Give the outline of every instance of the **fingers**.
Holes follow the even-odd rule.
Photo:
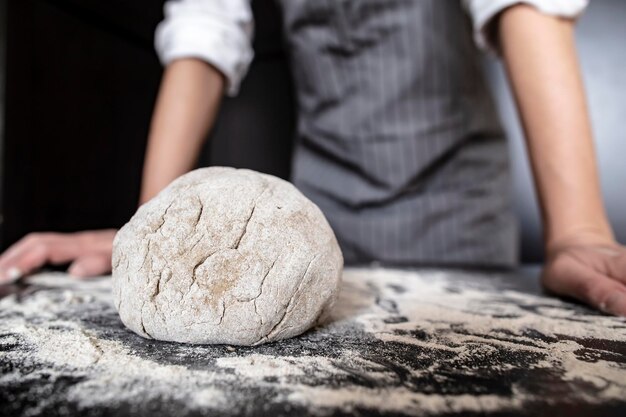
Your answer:
[[[557,260],[555,265],[549,265],[543,280],[545,286],[549,289],[557,293],[570,296],[589,304],[594,307],[604,312],[615,315],[626,316],[626,286],[619,282],[611,278],[583,265],[572,262],[560,262]]]
[[[50,233],[45,233],[41,234],[30,234],[13,245],[0,257],[0,284],[12,282],[20,277],[33,271],[47,263],[60,263],[67,262],[75,257],[81,250],[81,245],[72,238],[71,235],[65,235]]]
[[[598,274],[594,279],[586,284],[583,288],[583,301],[587,301],[592,305],[604,312],[615,315],[626,316],[626,287],[622,284],[610,278]]]
[[[16,256],[10,259],[6,271],[1,279],[8,283],[14,282],[18,279],[27,274],[40,267],[46,263],[47,253],[47,248],[43,245],[34,245],[29,250],[22,252],[18,252]]]
[[[108,252],[112,251],[112,244],[117,231],[116,229],[104,229],[106,230],[87,231],[77,232],[73,234],[85,247],[89,248],[89,251],[94,252]]]
[[[607,271],[608,275],[612,278],[626,285],[626,250],[622,248],[618,249],[620,250],[616,250],[614,254],[604,256],[602,260],[603,265],[603,269]]]
[[[5,271],[0,277],[0,285],[12,284],[22,277],[24,274],[19,268],[15,267],[11,267]]]
[[[70,275],[80,278],[90,277],[108,274],[111,270],[111,252],[100,252],[102,253],[93,254],[80,257],[73,262],[68,270]]]
[[[620,316],[626,317],[626,292],[619,291],[608,291],[606,292],[602,302],[598,305],[600,310],[608,313]]]
[[[80,245],[78,245],[73,236],[54,233],[33,233],[24,237],[9,248],[0,258],[0,269],[7,269],[7,266],[15,263],[15,260],[21,258],[26,254],[33,251],[50,250],[51,261],[66,262],[68,257],[70,253],[80,249]]]
[[[28,235],[10,247],[5,253],[0,256],[0,285],[12,282],[48,263],[56,264],[79,260],[72,271],[78,276],[89,276],[102,274],[110,272],[110,255],[116,230],[112,229],[107,230],[87,231],[68,234],[50,233],[34,233]]]
[[[4,268],[8,262],[12,259],[19,255],[19,253],[24,251],[28,247],[33,244],[35,240],[43,240],[47,234],[34,234],[34,233],[26,236],[18,241],[8,248],[0,257],[0,268]]]

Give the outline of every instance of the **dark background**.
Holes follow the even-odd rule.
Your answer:
[[[151,114],[162,70],[153,48],[153,31],[162,17],[163,1],[143,0],[8,0],[6,6],[6,110],[4,144],[2,213],[4,218],[1,240],[3,249],[30,231],[66,231],[118,227],[125,223],[137,207],[143,158]],[[289,173],[291,146],[295,117],[289,72],[282,44],[280,16],[272,0],[254,0],[253,7],[257,23],[254,47],[256,57],[237,97],[225,99],[216,125],[199,161],[200,165],[225,165],[250,168],[287,178]]]
[[[0,0],[0,131],[2,150],[0,193],[1,205],[0,250],[31,231],[71,231],[121,226],[134,212],[137,204],[144,151],[152,109],[162,70],[153,48],[153,32],[162,15],[163,0]],[[295,110],[288,66],[281,35],[280,15],[272,0],[252,0],[256,23],[255,59],[237,97],[225,99],[218,120],[198,165],[226,165],[250,168],[288,178],[295,118]],[[577,39],[596,137],[604,194],[612,223],[622,243],[626,243],[626,134],[623,127],[626,119],[626,2],[622,0],[597,0],[592,2],[578,24]],[[541,227],[521,130],[502,68],[495,58],[486,56],[485,71],[509,136],[513,168],[513,193],[521,231],[521,259],[526,262],[539,262],[542,258]]]

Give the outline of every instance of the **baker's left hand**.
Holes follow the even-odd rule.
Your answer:
[[[560,295],[572,297],[584,302],[604,312],[615,315],[626,316],[626,247],[619,244],[611,239],[576,239],[553,246],[547,251],[547,257],[542,276],[542,283],[546,289]]]

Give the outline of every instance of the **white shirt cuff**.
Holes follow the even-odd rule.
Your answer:
[[[534,7],[541,12],[549,15],[575,19],[582,13],[589,3],[589,0],[464,0],[465,6],[469,12],[473,22],[474,32],[474,36],[476,43],[481,49],[496,50],[496,45],[490,44],[486,31],[492,19],[505,9],[514,5],[522,3],[527,4]]]
[[[176,2],[171,1],[165,4],[165,20],[158,25],[155,35],[155,47],[161,63],[165,65],[176,59],[185,58],[195,58],[200,59],[210,64],[223,73],[226,79],[226,95],[235,96],[253,58],[251,42],[253,24],[251,14],[241,13],[237,15],[230,15],[222,13],[213,13],[213,9],[206,10],[198,9],[198,2],[192,2],[184,0]]]

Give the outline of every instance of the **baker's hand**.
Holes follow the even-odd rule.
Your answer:
[[[0,284],[11,283],[20,278],[47,264],[61,264],[71,262],[68,272],[72,275],[78,277],[87,277],[105,274],[111,271],[111,256],[113,239],[116,233],[114,229],[87,231],[67,234],[53,233],[33,233],[26,236],[6,250],[0,257]]]
[[[609,314],[626,316],[626,247],[619,244],[612,240],[601,241],[595,240],[587,242],[582,240],[566,242],[556,245],[548,251],[547,261],[542,274],[542,282],[545,288],[557,294],[573,297]]]

